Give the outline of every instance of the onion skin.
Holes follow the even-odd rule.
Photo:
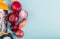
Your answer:
[[[19,29],[23,28],[27,21],[27,19],[23,19],[25,20],[21,21],[21,23],[19,23]]]

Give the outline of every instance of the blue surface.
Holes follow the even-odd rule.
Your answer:
[[[27,10],[29,12],[28,21],[24,28],[23,29],[25,34],[23,38],[21,39],[60,39],[60,0],[20,0],[21,3],[23,7],[23,9]],[[5,3],[9,5],[9,2],[8,1]],[[15,37],[14,39],[16,39]]]

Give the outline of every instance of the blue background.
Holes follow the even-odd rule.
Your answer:
[[[29,12],[28,21],[23,29],[25,34],[23,38],[21,39],[60,39],[60,0],[20,0],[20,1],[22,5],[23,9],[27,10]],[[6,0],[6,4],[8,5],[12,2],[10,1],[8,1]],[[14,39],[17,39],[15,37],[14,35]]]

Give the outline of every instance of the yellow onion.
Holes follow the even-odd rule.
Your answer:
[[[19,24],[19,29],[23,28],[27,21],[27,19],[25,19],[20,23]]]

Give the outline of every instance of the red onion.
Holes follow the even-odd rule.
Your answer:
[[[23,38],[24,34],[23,30],[19,30],[16,32],[16,36],[21,38],[22,36]]]
[[[21,10],[21,12],[19,12],[19,17],[25,19],[28,17],[28,12],[24,10]]]
[[[19,19],[18,15],[13,12],[10,14],[9,13],[9,17],[7,18],[9,18],[9,22],[11,22],[11,24],[16,24],[17,23]]]
[[[14,1],[11,6],[11,8],[14,12],[18,12],[22,10],[22,6],[20,2],[16,1]]]

